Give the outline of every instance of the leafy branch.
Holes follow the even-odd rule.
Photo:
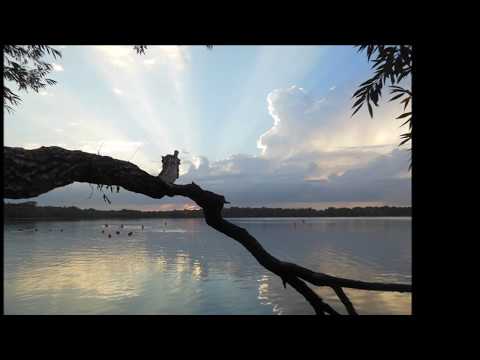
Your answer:
[[[48,85],[54,85],[57,81],[47,78],[53,67],[50,63],[44,62],[43,57],[47,54],[53,56],[54,59],[61,58],[61,52],[47,45],[4,45],[4,69],[3,76],[4,80],[11,81],[16,83],[19,91],[27,91],[30,89],[36,92]],[[12,106],[18,105],[21,100],[20,96],[10,89],[8,86],[4,85],[4,108],[9,112],[13,111]]]
[[[387,46],[383,45],[359,45],[357,50],[360,52],[366,51],[368,61],[373,63],[372,67],[374,74],[371,78],[359,85],[359,87],[352,97],[356,100],[352,107],[353,111],[352,116],[354,115],[366,104],[370,115],[373,119],[373,105],[378,108],[383,89],[389,82],[390,94],[396,94],[388,101],[394,101],[406,96],[400,103],[404,104],[404,113],[400,115],[397,119],[402,119],[407,118],[401,126],[408,125],[409,131],[401,135],[402,140],[399,146],[401,146],[412,139],[412,111],[405,111],[412,102],[412,91],[396,85],[412,74],[412,45]]]

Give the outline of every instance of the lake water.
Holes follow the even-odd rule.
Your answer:
[[[4,310],[6,314],[285,314],[314,314],[313,310],[303,297],[290,287],[284,289],[280,278],[264,269],[240,244],[211,228],[201,219],[137,219],[124,221],[124,228],[120,229],[121,220],[33,222],[4,224]],[[299,218],[251,218],[228,220],[245,228],[274,256],[312,269],[333,275],[367,281],[411,283],[411,218],[305,218],[305,223]],[[411,294],[354,290],[346,289],[359,314],[411,314]],[[330,288],[311,287],[341,314],[346,312]],[[35,232],[26,228],[38,228]]]

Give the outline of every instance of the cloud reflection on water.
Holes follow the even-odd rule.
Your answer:
[[[91,222],[62,224],[65,230],[61,236],[43,231],[33,234],[6,232],[5,259],[5,308],[7,313],[226,313],[313,314],[313,310],[304,299],[289,286],[284,290],[281,280],[260,266],[242,246],[207,227],[201,219],[169,221],[168,227],[184,229],[184,233],[165,233],[149,231],[163,227],[163,222],[145,220],[145,232],[136,233],[134,237],[116,236],[112,240],[100,235],[100,223],[92,227]],[[324,224],[308,224],[294,228],[279,221],[274,224],[247,224],[247,228],[270,251],[283,260],[293,261],[317,271],[368,281],[411,282],[411,275],[404,263],[408,258],[408,249],[398,252],[395,243],[404,240],[402,233],[399,239],[389,238],[382,242],[374,237],[383,238],[385,233],[382,226],[370,228],[364,223],[358,225],[366,235],[363,239],[354,224],[346,223],[329,224],[329,220]],[[411,295],[405,294],[344,289],[360,314],[411,314]],[[344,308],[331,289],[311,287],[338,311],[345,313]],[[390,223],[390,231],[398,231]]]

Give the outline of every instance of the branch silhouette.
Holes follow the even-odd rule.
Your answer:
[[[312,307],[317,315],[340,315],[306,284],[331,287],[352,316],[357,314],[351,302],[342,288],[382,291],[411,292],[411,285],[390,283],[367,282],[337,277],[323,273],[313,271],[299,265],[279,260],[266,251],[263,247],[247,230],[225,220],[220,213],[227,202],[224,196],[203,189],[195,183],[181,185],[167,183],[160,178],[149,174],[130,162],[119,160],[104,156],[78,151],[67,150],[59,147],[43,147],[31,150],[15,147],[4,147],[4,198],[19,199],[34,197],[59,187],[65,186],[74,182],[84,182],[108,187],[120,186],[129,191],[143,194],[152,198],[159,199],[164,197],[183,196],[192,200],[203,209],[206,223],[216,230],[237,241],[249,251],[263,267],[280,277],[285,287],[288,284],[301,294]]]

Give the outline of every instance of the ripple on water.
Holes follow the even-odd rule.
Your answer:
[[[125,224],[120,234],[116,235],[120,222],[103,228],[104,222],[83,222],[37,223],[38,232],[17,231],[15,227],[4,226],[5,246],[4,264],[5,313],[44,313],[181,314],[313,314],[309,304],[289,286],[284,289],[281,279],[265,270],[241,245],[208,227],[202,219],[170,220],[165,228],[162,221],[146,219],[136,223]],[[292,261],[314,270],[366,280],[411,283],[411,223],[387,220],[351,221],[328,219],[297,227],[289,226],[291,219],[255,220],[244,221],[243,225],[270,251],[283,260]],[[360,313],[389,314],[411,313],[411,298],[409,294],[392,294],[381,292],[353,291],[346,290]],[[316,288],[329,303],[340,311],[345,310],[332,291]],[[113,234],[111,238],[101,232],[102,228]],[[62,227],[63,233],[48,230]],[[128,231],[134,231],[133,237],[126,236]],[[146,225],[142,233],[140,223]]]

